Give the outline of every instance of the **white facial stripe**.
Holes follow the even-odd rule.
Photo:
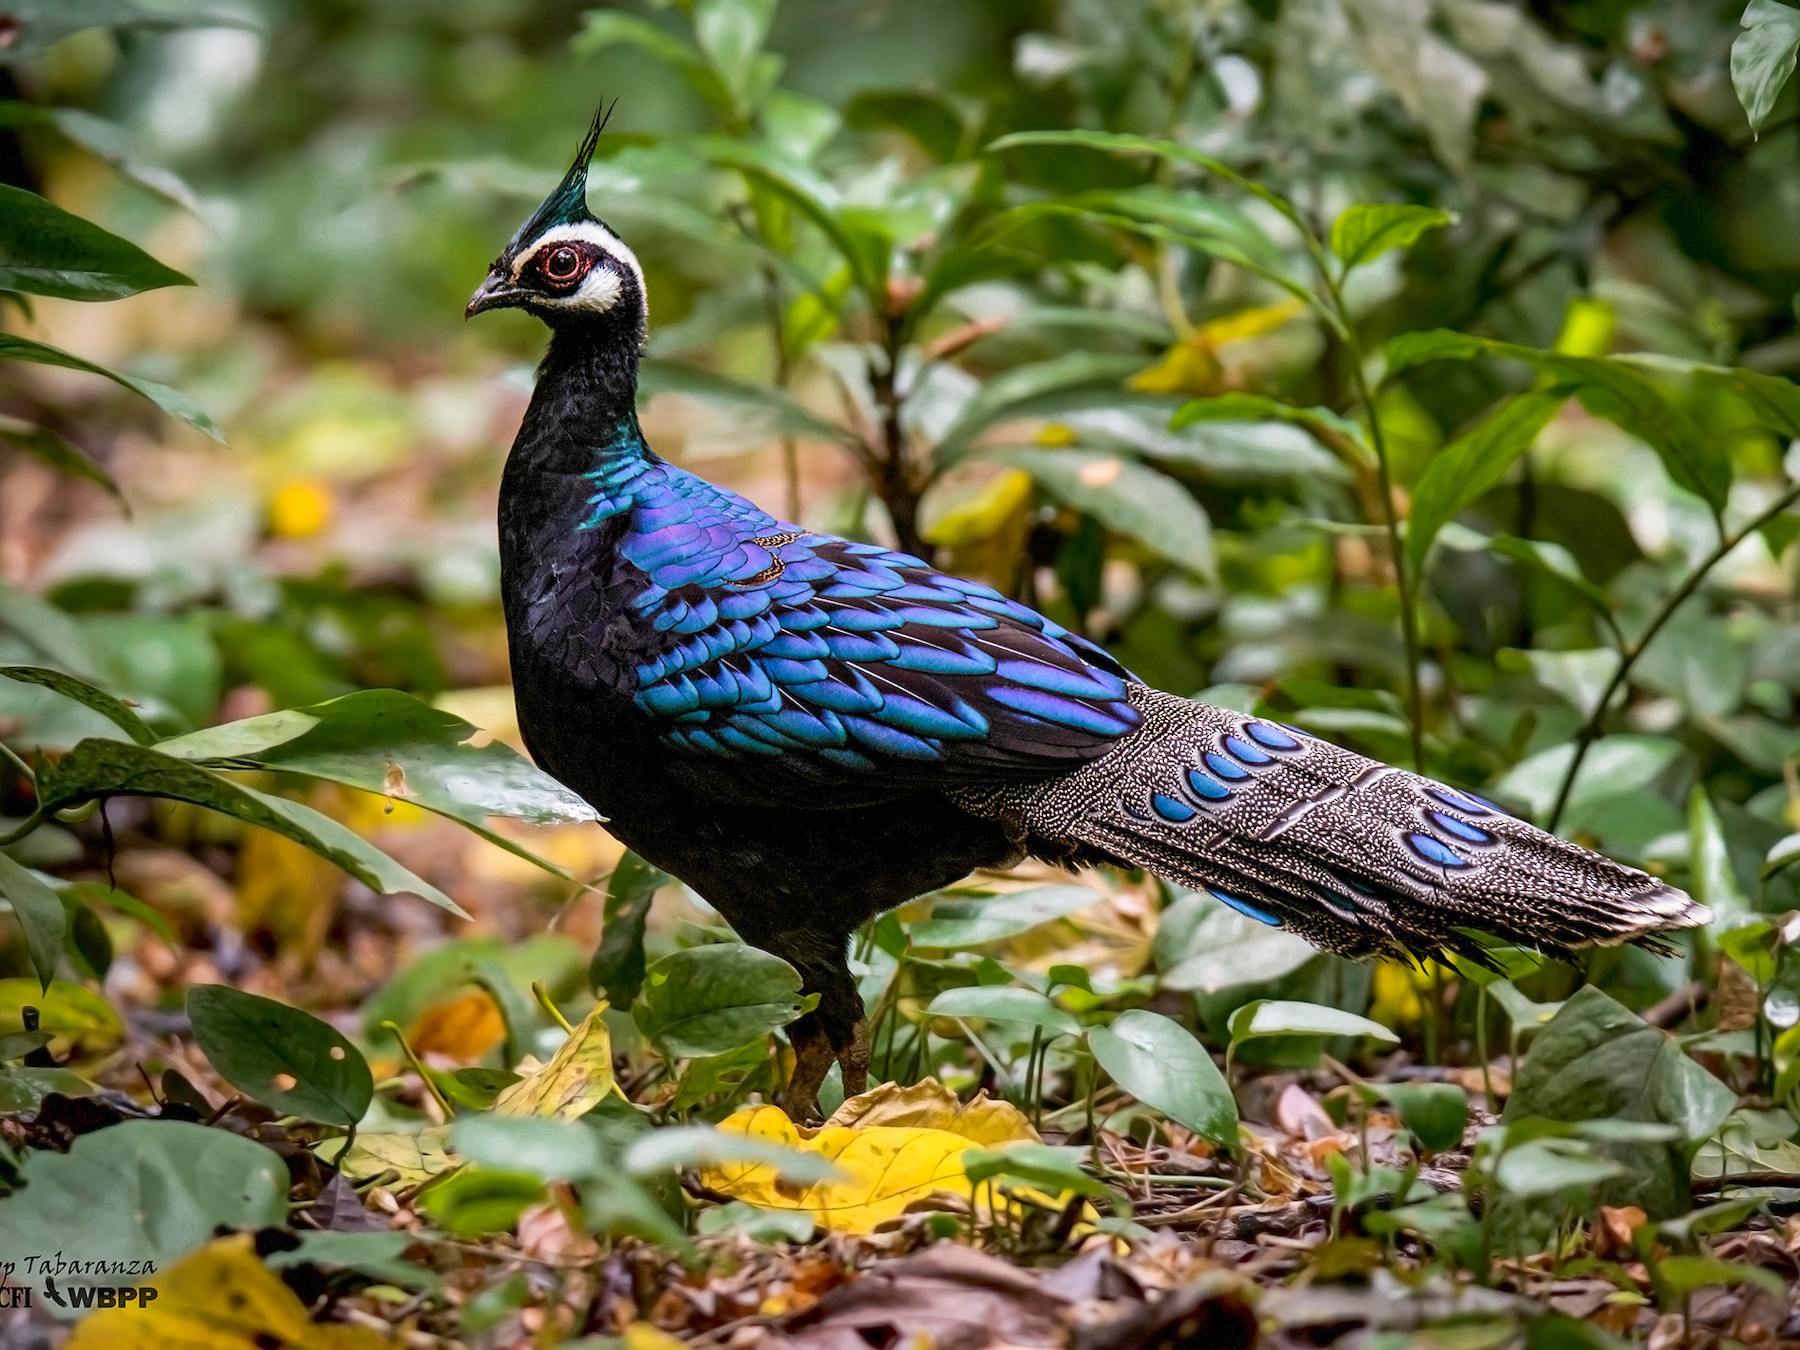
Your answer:
[[[631,271],[637,283],[639,295],[647,302],[642,269],[634,254],[625,243],[609,230],[596,222],[584,222],[553,228],[536,241],[531,250],[515,261],[513,275],[515,283],[533,259],[544,251],[569,242],[581,242],[597,247]],[[611,308],[618,300],[622,287],[617,275],[605,268],[595,267],[577,290],[569,296],[558,298],[541,298],[537,303],[600,312]]]

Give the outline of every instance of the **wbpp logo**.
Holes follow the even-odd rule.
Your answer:
[[[45,1276],[45,1296],[58,1307],[70,1310],[83,1310],[138,1306],[146,1307],[158,1297],[158,1291],[152,1286],[125,1285],[117,1286],[78,1284],[59,1289],[53,1276]]]

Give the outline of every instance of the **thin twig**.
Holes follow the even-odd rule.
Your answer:
[[[1800,500],[1800,485],[1795,484],[1733,534],[1723,534],[1716,546],[1663,601],[1638,639],[1621,650],[1619,663],[1609,683],[1576,734],[1572,759],[1559,787],[1546,827],[1554,832],[1566,806],[1589,748],[1600,738],[1602,723],[1614,698],[1626,684],[1633,666],[1682,604],[1695,593],[1712,569],[1749,537]]]

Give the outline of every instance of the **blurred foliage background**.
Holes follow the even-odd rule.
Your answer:
[[[640,254],[651,293],[644,426],[659,452],[812,527],[906,545],[1030,600],[1162,687],[1263,713],[1467,787],[1688,887],[1720,917],[1677,961],[1606,950],[1583,973],[1639,1010],[1687,993],[1697,1054],[1737,1086],[1792,1101],[1800,1084],[1800,963],[1786,959],[1800,826],[1800,636],[1794,436],[1800,429],[1800,121],[1778,60],[1757,135],[1731,82],[1739,0],[911,0],[717,0],[595,8],[548,0],[236,0],[164,5],[0,4],[0,178],[109,228],[195,280],[104,304],[0,294],[5,329],[180,390],[224,429],[218,442],[89,372],[0,366],[0,565],[6,658],[57,665],[56,634],[83,645],[163,735],[373,688],[399,688],[511,738],[494,532],[495,488],[543,333],[519,314],[465,327],[461,307],[505,238],[559,174],[595,101],[618,100],[591,178],[591,204]],[[28,836],[18,859],[65,876],[95,875],[113,842],[114,881],[178,919],[190,948],[113,967],[108,992],[147,1003],[209,972],[321,1007],[354,1003],[452,922],[425,906],[383,901],[290,843],[123,798],[102,824],[74,819]],[[1087,964],[1113,1004],[1179,995],[1187,1017],[1222,1037],[1233,1009],[1271,994],[1373,1012],[1432,1060],[1469,1055],[1472,982],[1312,956],[1171,893],[1114,880],[1103,919],[1017,960]],[[329,788],[307,799],[372,837],[510,941],[561,924],[549,969],[570,989],[601,930],[600,902],[489,842],[391,801]],[[0,689],[0,726],[19,749],[64,750],[93,726],[64,700],[26,685]],[[620,852],[593,826],[495,827],[583,879],[607,874]],[[1579,973],[1555,967],[1504,985],[1515,1019],[1571,993]],[[1360,254],[1331,227],[1357,202],[1412,208]],[[652,926],[657,952],[704,929],[706,910],[687,896]],[[872,1002],[893,970],[865,943]],[[23,818],[32,799],[18,778],[0,810]],[[1749,1014],[1708,994],[1749,986]],[[1796,1149],[1794,1118],[1759,1141]],[[83,480],[44,461],[91,461]]]

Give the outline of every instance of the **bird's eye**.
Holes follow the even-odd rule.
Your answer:
[[[541,264],[541,271],[546,278],[554,282],[566,283],[576,278],[582,269],[583,258],[575,249],[568,247],[558,247],[550,252]]]

